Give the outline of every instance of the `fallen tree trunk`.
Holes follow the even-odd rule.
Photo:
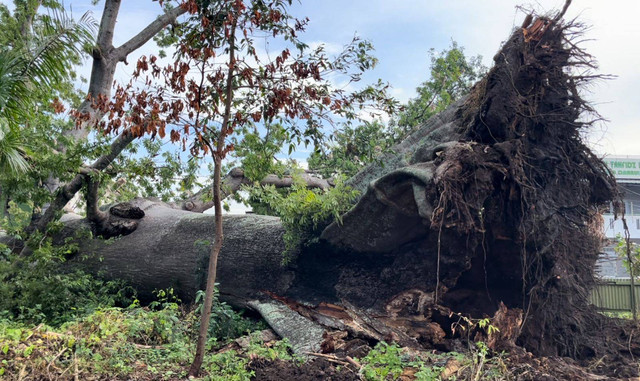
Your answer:
[[[208,256],[215,226],[213,215],[176,210],[162,203],[137,200],[132,203],[144,211],[144,217],[138,221],[138,227],[131,234],[111,239],[79,239],[79,254],[72,261],[73,265],[95,273],[100,273],[111,279],[123,279],[135,288],[143,299],[150,299],[154,290],[173,288],[184,301],[193,300],[196,291],[204,289]],[[258,292],[263,289],[281,293],[288,289],[294,276],[291,269],[281,266],[284,245],[282,238],[284,231],[278,218],[254,215],[225,216],[225,244],[220,257],[219,280],[222,297],[238,306],[245,306],[247,301],[255,298]],[[83,230],[90,230],[91,226],[85,219],[66,220],[65,232],[61,236],[77,236]]]
[[[433,263],[420,261],[424,248],[405,247],[395,253],[370,255],[336,250],[322,244],[299,253],[295,264],[283,265],[284,230],[278,218],[250,214],[224,216],[225,244],[219,258],[218,274],[220,299],[236,307],[253,309],[263,315],[268,323],[283,337],[288,337],[297,353],[302,355],[336,345],[328,332],[343,332],[353,337],[376,341],[396,341],[405,346],[420,347],[424,345],[447,350],[452,349],[441,326],[449,327],[460,317],[434,304],[434,294],[419,290],[424,285],[434,285]],[[85,218],[66,216],[65,229],[57,238],[78,237],[78,254],[66,263],[72,268],[79,268],[112,279],[121,279],[136,289],[141,300],[152,300],[155,290],[171,288],[185,302],[192,300],[197,291],[204,288],[210,240],[215,227],[213,215],[176,210],[162,203],[140,199],[122,206],[116,205],[110,209],[111,219],[124,215],[122,210],[141,210],[144,214],[134,231],[121,237],[109,239],[86,239],[84,233],[93,227]],[[450,338],[461,336],[447,329]],[[438,321],[429,323],[425,316]]]
[[[384,254],[365,254],[336,250],[322,244],[306,249],[292,264],[283,265],[284,242],[282,237],[284,230],[278,218],[250,214],[224,216],[225,244],[220,257],[219,276],[221,298],[239,307],[246,307],[248,301],[265,297],[265,292],[285,296],[310,303],[347,301],[361,308],[383,309],[396,295],[408,289],[435,284],[432,259],[423,263],[418,259],[426,248],[407,245],[398,251]],[[131,234],[111,239],[79,239],[78,255],[71,261],[75,266],[114,279],[123,279],[136,288],[143,298],[151,297],[154,290],[173,287],[184,301],[190,301],[204,284],[207,255],[214,229],[213,215],[176,210],[161,203],[140,199],[131,203],[144,211],[144,217],[138,220],[138,227]],[[59,237],[83,237],[82,231],[89,231],[92,226],[83,218],[66,218],[65,230]]]

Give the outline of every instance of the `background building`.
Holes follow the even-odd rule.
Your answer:
[[[625,207],[625,215],[631,239],[634,242],[640,243],[640,156],[609,156],[604,159],[607,166],[613,171],[623,196]],[[605,247],[598,263],[598,274],[603,277],[611,278],[628,278],[629,274],[624,267],[622,261],[614,251],[615,244],[611,243]],[[619,219],[615,220],[612,211],[608,213],[603,214],[605,234],[608,239],[615,240],[617,235],[624,236],[623,222]]]

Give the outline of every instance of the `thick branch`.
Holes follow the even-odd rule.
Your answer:
[[[172,208],[201,213],[215,205],[211,198],[211,189],[206,187],[191,197],[180,202],[170,204]],[[249,185],[253,183],[244,175],[244,171],[240,168],[233,168],[222,180],[222,199],[231,196],[240,190],[243,185]],[[278,188],[292,187],[294,181],[292,176],[288,176],[280,177],[274,174],[269,174],[259,183],[262,185],[272,185]],[[332,179],[323,179],[312,175],[308,173],[304,173],[299,176],[306,182],[308,188],[328,189],[334,185]]]
[[[185,12],[181,7],[175,8],[159,17],[126,43],[115,49],[112,45],[115,25],[121,1],[117,0],[111,0],[106,2],[100,26],[96,47],[93,53],[93,62],[88,94],[85,100],[78,109],[79,113],[89,114],[90,118],[78,128],[65,132],[65,135],[72,136],[76,141],[86,138],[89,133],[89,127],[102,119],[103,113],[96,111],[93,107],[93,101],[102,95],[109,99],[116,68],[118,63],[125,60],[126,56],[144,44],[163,28],[175,21],[178,16]]]
[[[262,185],[272,185],[278,188],[282,188],[291,187],[294,182],[294,178],[291,176],[278,177],[277,175],[271,174],[263,179],[260,183]],[[302,178],[309,188],[318,188],[324,190],[328,189],[333,186],[331,179],[324,179],[317,177],[311,175],[307,173],[304,173],[299,176]]]
[[[101,211],[98,207],[99,196],[98,193],[100,182],[91,177],[98,171],[92,170],[85,175],[86,187],[85,193],[86,203],[86,217],[95,236],[100,236],[106,239],[130,234],[138,228],[138,220],[144,216],[144,211],[128,203],[124,203],[118,204],[110,208],[108,212]]]
[[[164,28],[168,25],[174,23],[178,17],[186,12],[185,8],[179,6],[172,9],[159,17],[131,39],[116,49],[116,56],[119,61],[124,61],[127,55],[134,51],[143,45]]]
[[[84,182],[85,173],[80,173],[59,190],[54,199],[41,218],[31,224],[29,231],[37,230],[43,232],[49,223],[54,220],[57,213],[62,210],[67,203],[81,188]],[[92,171],[103,171],[135,138],[127,129],[111,144],[109,152],[96,160],[88,169]]]
[[[102,59],[113,47],[112,45],[115,26],[121,3],[121,0],[106,0],[96,43],[98,49],[94,49],[93,56],[94,59]]]
[[[87,220],[94,224],[103,222],[108,218],[108,214],[98,209],[98,199],[99,181],[95,180],[91,178],[91,171],[85,176],[86,184],[85,200],[86,202],[86,216]]]

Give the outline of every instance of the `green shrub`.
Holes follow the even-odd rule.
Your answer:
[[[61,269],[60,262],[56,261],[36,260],[27,264],[21,259],[10,256],[4,259],[0,259],[0,296],[0,317],[16,321],[35,324],[44,323],[56,326],[79,317],[90,313],[100,307],[105,307],[130,304],[134,293],[132,289],[127,287],[121,282],[102,280],[80,271],[66,273]]]
[[[219,294],[216,283],[216,288],[214,292],[214,298],[208,333],[208,338],[220,341],[224,341],[242,336],[252,331],[266,329],[264,322],[244,317],[242,313],[235,310],[224,302],[220,302],[218,298]],[[200,316],[204,301],[204,291],[200,290],[196,293],[195,306],[195,314]],[[194,324],[199,328],[199,318]]]
[[[326,190],[312,189],[307,188],[305,183],[298,177],[294,176],[294,184],[289,190],[283,191],[278,189],[273,186],[257,187],[250,188],[250,198],[258,201],[263,204],[263,209],[280,217],[285,228],[284,240],[286,249],[283,254],[285,263],[291,260],[291,255],[296,252],[299,246],[316,242],[319,236],[319,232],[333,221],[341,222],[341,215],[350,209],[359,192],[344,184],[342,177],[337,176],[335,180],[335,186]]]

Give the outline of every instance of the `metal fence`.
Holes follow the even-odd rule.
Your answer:
[[[590,297],[591,303],[597,307],[605,311],[631,311],[631,290],[630,279],[626,278],[602,278],[594,289]],[[635,287],[635,291],[636,307],[640,306],[640,286],[636,280]]]

